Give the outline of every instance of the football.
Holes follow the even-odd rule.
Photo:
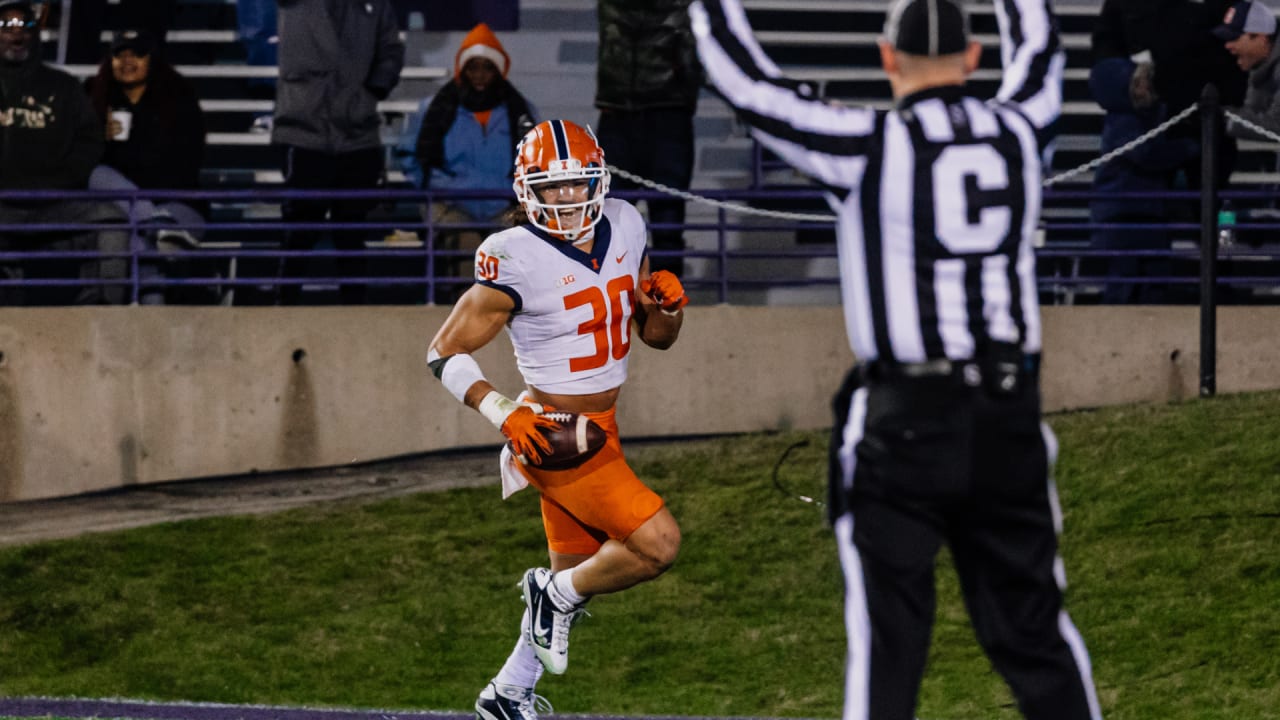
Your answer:
[[[541,455],[538,463],[521,459],[527,465],[542,470],[564,470],[577,467],[591,458],[603,447],[607,439],[606,430],[585,415],[569,412],[554,411],[543,414],[559,423],[555,428],[539,428],[551,445],[551,451]]]

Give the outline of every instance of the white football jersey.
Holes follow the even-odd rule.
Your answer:
[[[507,327],[520,371],[526,383],[548,393],[582,395],[616,388],[625,381],[639,271],[647,252],[645,223],[636,209],[624,200],[606,199],[591,253],[585,253],[567,241],[556,239],[527,224],[490,235],[476,251],[475,281],[508,294],[516,305]]]

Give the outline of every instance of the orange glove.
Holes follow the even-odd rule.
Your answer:
[[[557,421],[543,415],[546,410],[538,404],[528,404],[510,400],[496,391],[490,391],[475,408],[504,434],[509,441],[512,451],[522,459],[539,465],[542,457],[541,452],[550,452],[552,448],[549,440],[540,432],[540,428],[553,428],[558,426]]]
[[[640,284],[641,291],[647,294],[659,305],[660,309],[669,314],[673,314],[688,304],[689,300],[678,277],[669,271],[659,270],[652,274]]]
[[[554,428],[558,426],[557,421],[535,412],[529,406],[522,406],[510,414],[501,427],[501,432],[508,438],[513,452],[529,463],[535,465],[541,464],[542,453],[549,453],[552,448],[550,443],[539,428]]]

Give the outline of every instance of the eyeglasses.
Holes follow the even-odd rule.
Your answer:
[[[30,30],[35,28],[37,24],[34,20],[24,20],[20,18],[11,18],[7,20],[0,21],[0,30]]]

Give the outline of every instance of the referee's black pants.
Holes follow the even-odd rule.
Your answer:
[[[1060,513],[1051,473],[1057,442],[1041,420],[1037,378],[1028,374],[1017,393],[1002,396],[983,388],[978,380],[955,375],[846,382],[837,401],[837,435],[833,438],[832,495],[835,528],[846,585],[845,616],[848,636],[844,720],[912,720],[929,647],[935,608],[935,556],[946,541],[954,559],[965,602],[978,639],[993,664],[1009,684],[1026,718],[1076,720],[1100,717],[1086,647],[1063,607],[1065,580],[1057,549]]]

